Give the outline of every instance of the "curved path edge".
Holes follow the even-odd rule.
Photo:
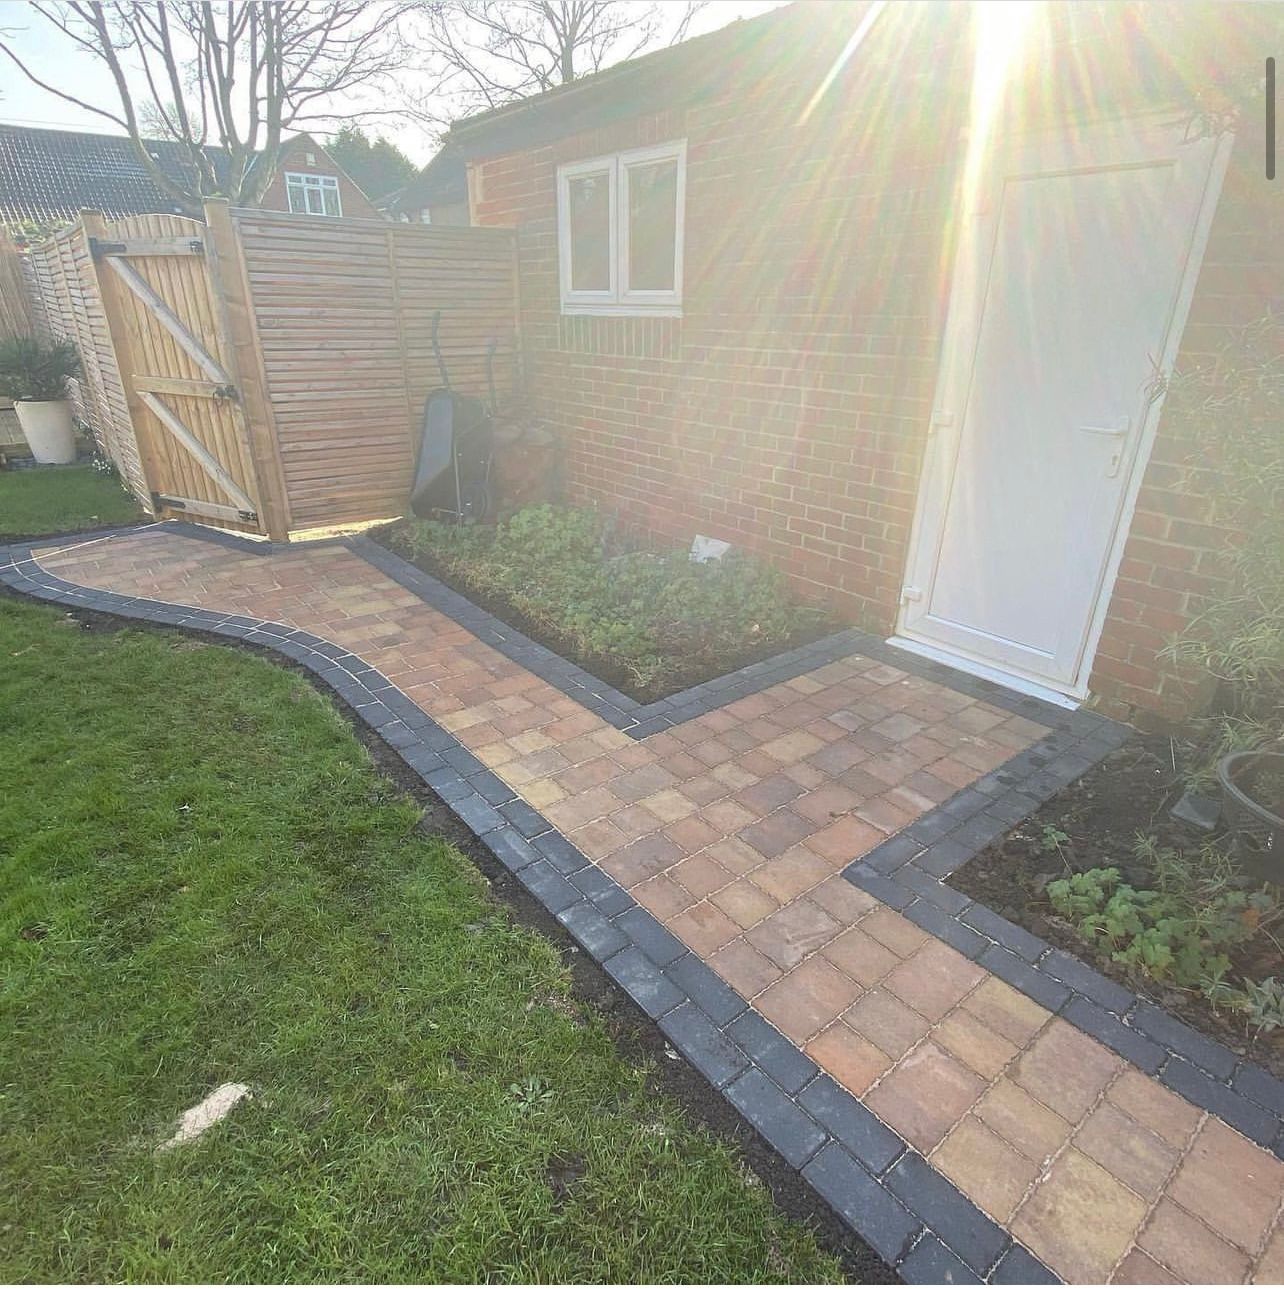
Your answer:
[[[482,793],[475,780],[490,788],[495,777],[456,739],[374,668],[348,650],[311,633],[268,620],[207,610],[80,586],[48,572],[39,564],[30,545],[0,546],[0,583],[31,599],[144,623],[191,630],[264,648],[291,660],[343,700],[457,816],[664,1033],[670,1043],[853,1231],[909,1283],[1060,1284],[1059,1278],[981,1211],[919,1154],[752,1008],[618,884],[510,791]],[[94,541],[100,534],[75,535],[68,546]]]
[[[671,1043],[852,1229],[909,1282],[1054,1283],[1056,1277],[856,1096],[835,1080],[611,877],[381,671],[333,640],[276,621],[78,585],[47,570],[36,557],[69,554],[132,531],[117,529],[0,546],[0,582],[33,598],[137,621],[192,630],[269,649],[305,668],[349,705],[656,1023]],[[948,885],[950,874],[1129,738],[1127,729],[1091,711],[1064,711],[908,655],[861,631],[847,631],[734,672],[645,708],[521,634],[367,537],[307,544],[343,547],[463,629],[635,741],[848,654],[867,655],[1043,725],[1045,735],[886,838],[842,871],[846,880],[988,972],[1180,1097],[1274,1154],[1284,1158],[1284,1082]],[[301,550],[176,522],[164,529],[248,554],[274,555]]]

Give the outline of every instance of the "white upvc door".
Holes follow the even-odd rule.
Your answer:
[[[945,345],[898,627],[901,636],[978,666],[1081,696],[1159,406],[1153,396],[1155,373],[1170,369],[1225,165],[1215,140],[1186,138],[1181,123],[1150,121],[1025,136],[993,157],[984,189],[964,212]]]

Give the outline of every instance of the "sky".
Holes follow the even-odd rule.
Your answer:
[[[0,0],[0,29],[11,38],[15,48],[42,79],[65,86],[81,100],[116,111],[118,102],[109,74],[90,54],[68,46],[67,39],[27,6],[26,0]],[[33,85],[6,59],[0,67],[0,123],[49,127],[109,133],[122,133],[114,124]],[[778,6],[783,0],[711,0],[695,17],[690,28],[691,36],[709,32],[737,19],[751,17]],[[426,164],[437,148],[428,128],[409,119],[386,117],[370,131],[395,141],[418,165]]]

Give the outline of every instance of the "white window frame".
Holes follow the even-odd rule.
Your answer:
[[[686,139],[671,143],[621,152],[559,166],[557,173],[559,272],[563,315],[613,315],[682,316],[684,244]],[[676,161],[675,233],[674,242],[674,290],[632,290],[629,285],[628,175],[630,167],[662,161]],[[570,184],[575,178],[604,173],[608,175],[609,288],[605,290],[576,290],[572,286],[571,231],[569,213]]]
[[[333,216],[323,209],[315,212],[309,210],[301,211],[290,210],[290,213],[299,213],[324,217],[342,217],[342,200],[338,177],[330,175],[312,174],[304,172],[284,172],[287,200],[287,209],[290,209],[291,184],[301,187],[305,195],[311,189],[322,194],[321,201],[324,208],[324,194],[326,190],[333,191],[337,208]]]

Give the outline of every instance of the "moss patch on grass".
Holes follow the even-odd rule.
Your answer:
[[[158,632],[87,632],[56,610],[0,600],[0,760],[7,773],[0,814],[0,1165],[6,1185],[0,1232],[0,1281],[479,1281],[713,1282],[834,1280],[839,1268],[804,1228],[784,1220],[730,1149],[697,1128],[620,1056],[599,1017],[576,1002],[554,945],[516,924],[459,852],[418,830],[419,808],[380,776],[335,709],[298,677],[240,652]],[[180,1114],[227,1080],[250,1084],[255,1095],[197,1141],[157,1154]]]

